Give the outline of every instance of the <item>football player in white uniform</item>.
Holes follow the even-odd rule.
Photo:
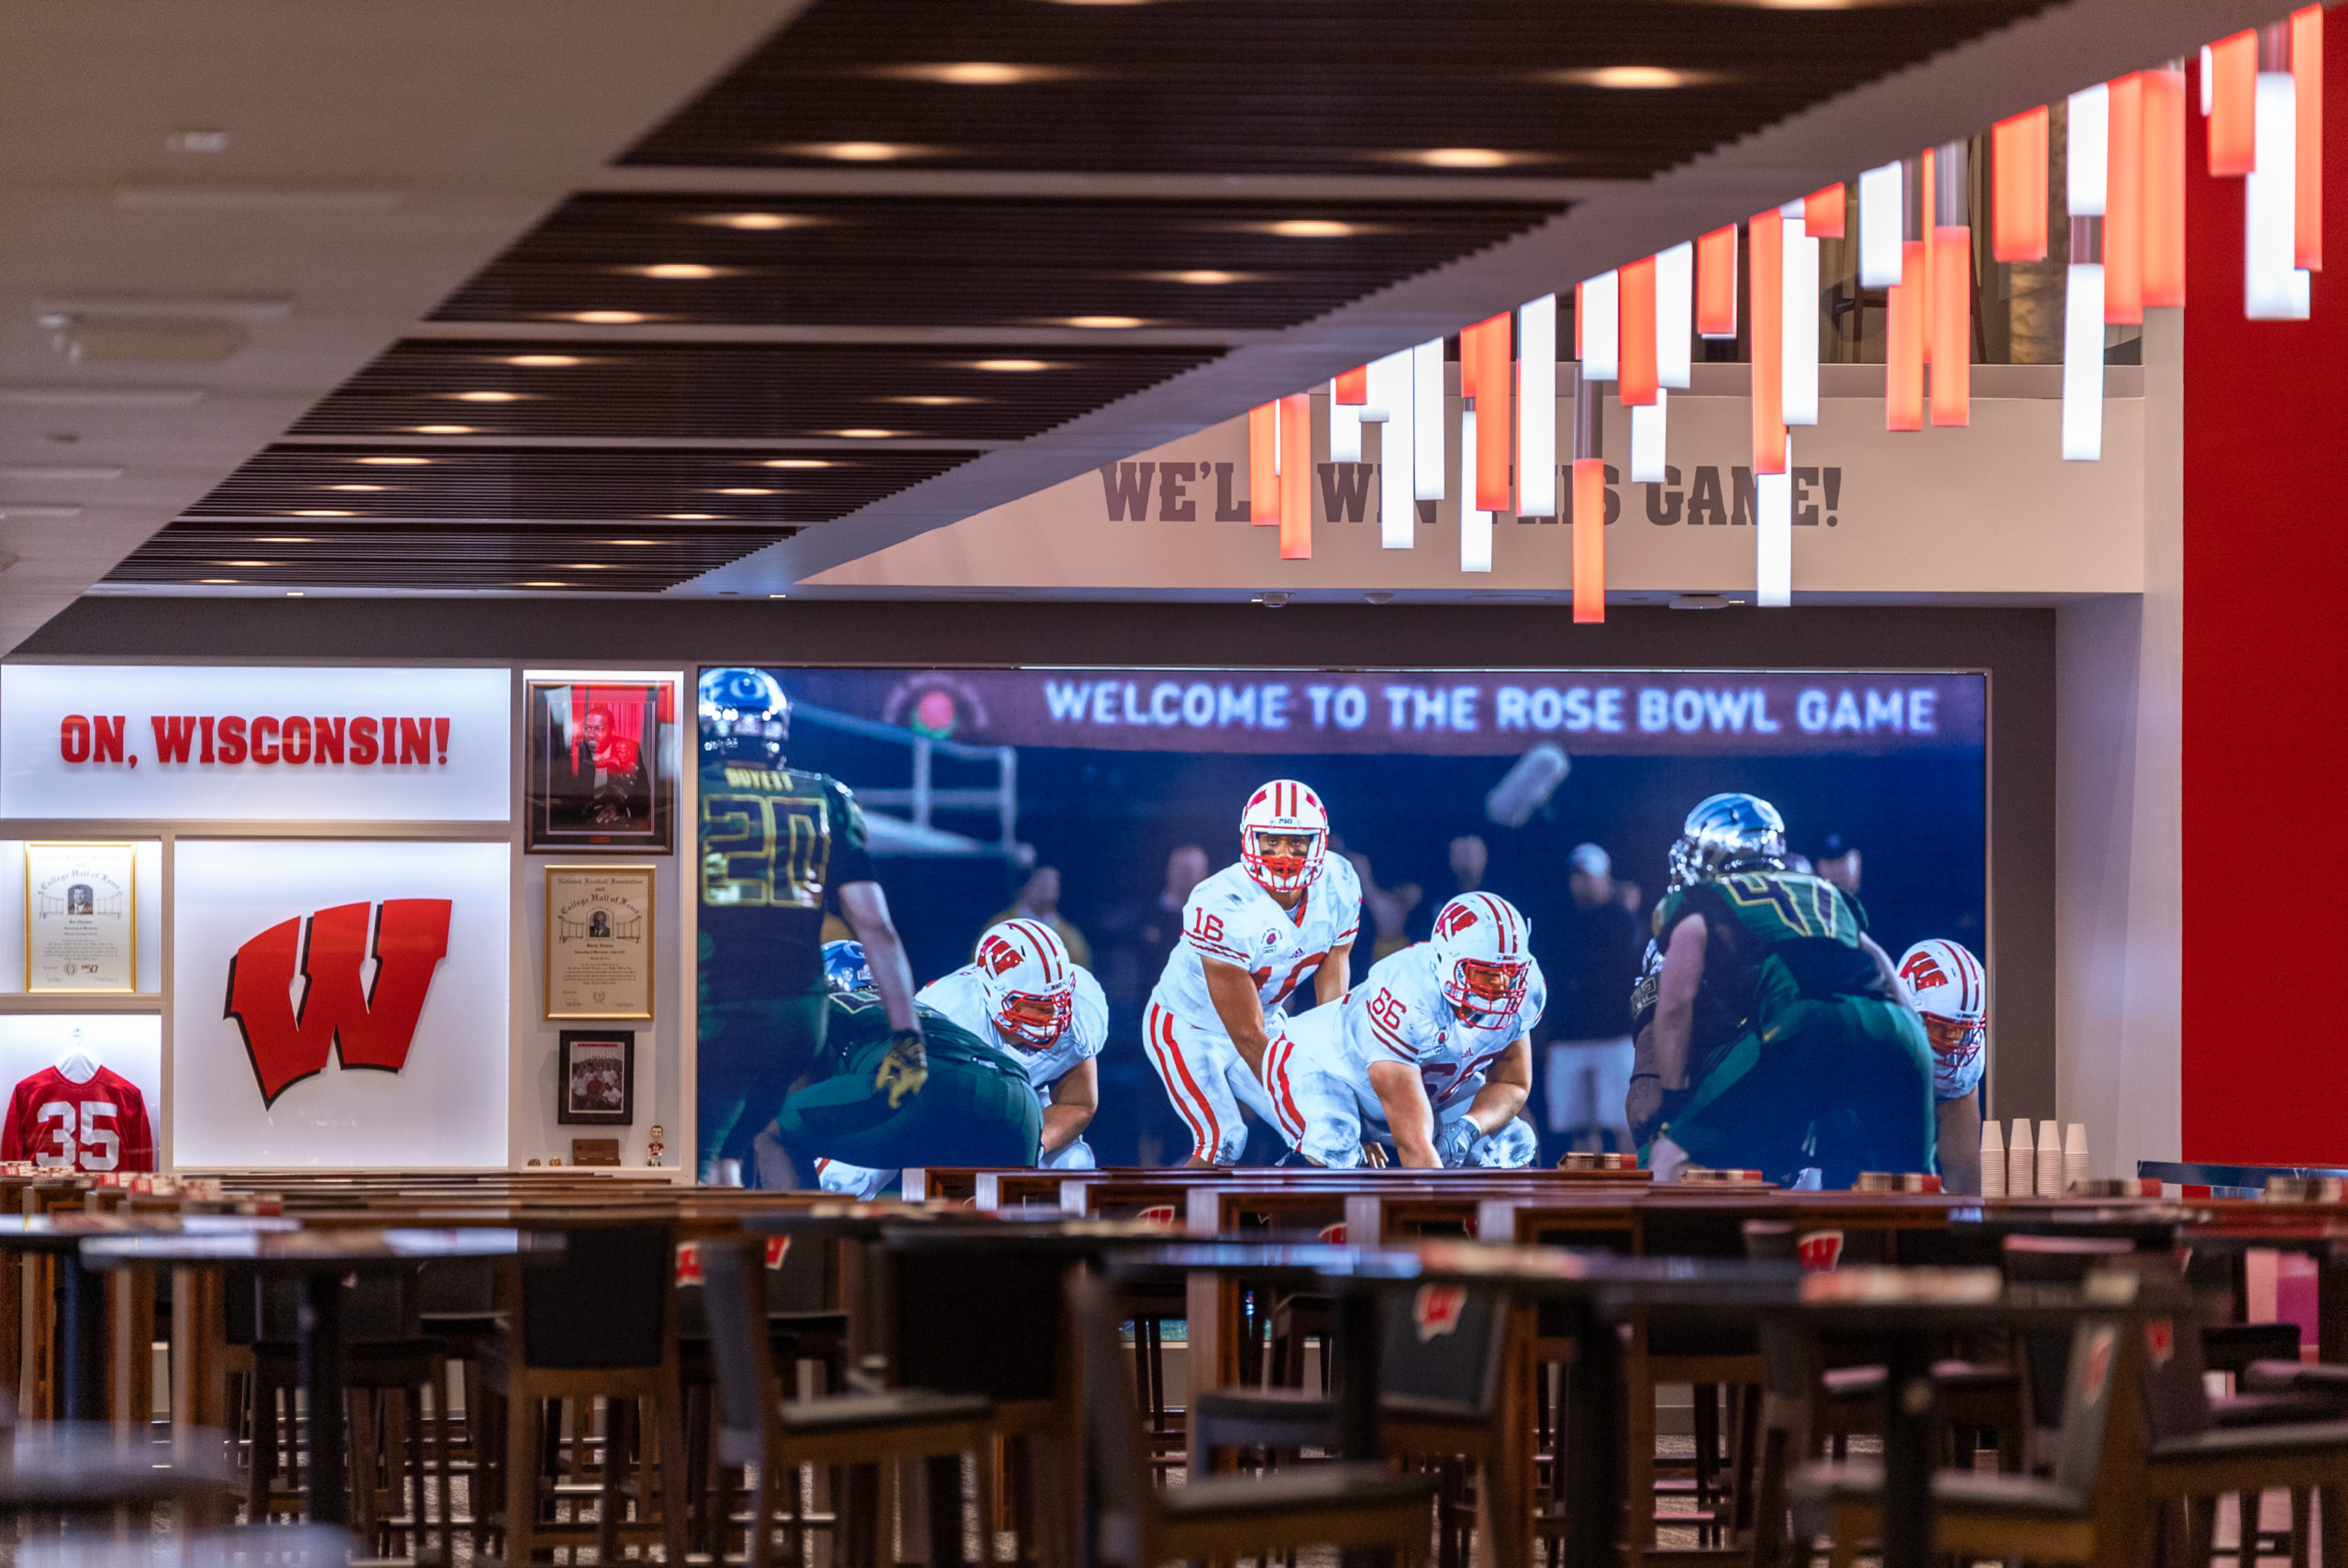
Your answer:
[[[950,1020],[1022,1067],[1044,1105],[1039,1169],[1093,1170],[1096,1161],[1083,1135],[1099,1107],[1097,1058],[1106,1042],[1108,1014],[1104,993],[1090,972],[1075,965],[1058,934],[1038,921],[1021,919],[1000,922],[981,935],[974,962],[921,989],[916,1005]],[[819,1182],[824,1189],[869,1198],[899,1173],[829,1160],[819,1163]]]
[[[1922,1016],[1933,1058],[1933,1090],[1937,1121],[1937,1160],[1945,1192],[1977,1196],[1982,1189],[1979,1148],[1982,1118],[1978,1090],[1986,1067],[1987,1016],[1986,973],[1980,961],[1961,944],[1946,939],[1929,939],[1913,944],[1899,959],[1896,969]]]
[[[1431,940],[1388,955],[1345,998],[1295,1021],[1268,1055],[1268,1082],[1283,1132],[1314,1164],[1340,1168],[1385,1163],[1379,1141],[1391,1139],[1398,1164],[1410,1168],[1530,1165],[1538,1150],[1534,1131],[1519,1116],[1531,1087],[1530,1035],[1545,1005],[1545,980],[1529,951],[1529,922],[1506,900],[1477,891],[1453,899],[1437,913]]]
[[[1279,1123],[1262,1078],[1267,1049],[1287,1022],[1280,1005],[1309,980],[1317,1004],[1334,1001],[1346,991],[1350,950],[1359,926],[1361,896],[1357,874],[1346,859],[1327,855],[1330,820],[1313,790],[1294,780],[1279,778],[1255,791],[1242,813],[1241,860],[1198,883],[1183,909],[1183,930],[1145,1010],[1145,1050],[1195,1139],[1190,1165],[1235,1165],[1247,1142],[1242,1102],[1268,1122]]]

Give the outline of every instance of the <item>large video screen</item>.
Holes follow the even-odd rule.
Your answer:
[[[1191,886],[1239,860],[1242,807],[1266,780],[1298,779],[1327,804],[1335,852],[1353,864],[1363,895],[1351,979],[1379,957],[1427,937],[1434,913],[1454,894],[1481,888],[1522,910],[1548,986],[1548,1008],[1534,1040],[1536,1079],[1527,1113],[1554,1154],[1542,1069],[1547,1043],[1626,1035],[1633,985],[1674,841],[1691,805],[1720,790],[1749,791],[1777,805],[1793,856],[1858,900],[1877,940],[1894,956],[1922,938],[1949,938],[1985,956],[1987,677],[1977,673],[1140,669],[1070,668],[937,669],[771,668],[791,704],[788,767],[830,775],[852,790],[866,817],[872,864],[921,985],[969,963],[981,931],[1014,913],[1049,922],[1106,994],[1111,1021],[1091,1143],[1101,1165],[1178,1164],[1192,1138],[1143,1051],[1144,1010],[1176,940]],[[1246,1160],[1268,1164],[1289,1152],[1274,1128],[1253,1127]],[[849,934],[836,911],[826,934]]]

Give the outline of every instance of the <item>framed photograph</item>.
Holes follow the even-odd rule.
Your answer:
[[[614,678],[608,680],[529,679],[526,686],[526,850],[666,855],[673,852],[680,686],[676,679]]]
[[[654,1014],[655,867],[554,866],[546,868],[545,1016],[549,1020],[582,1019],[651,1020]]]
[[[559,1036],[558,1076],[558,1123],[572,1125],[633,1125],[634,1031],[562,1031]]]
[[[133,992],[137,987],[135,844],[126,842],[28,842],[26,845],[26,988],[28,992]]]

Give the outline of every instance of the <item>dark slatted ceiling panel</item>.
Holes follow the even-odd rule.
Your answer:
[[[1289,326],[1535,226],[1565,209],[1557,204],[1456,202],[1233,202],[873,197],[791,198],[599,193],[575,197],[442,305],[436,319],[453,321],[576,319],[580,311],[624,311],[650,322],[1010,327],[1058,325],[1081,316],[1130,317],[1138,326],[1205,329],[1270,329]]]
[[[1052,4],[1038,0],[823,0],[631,150],[625,161],[650,165],[774,166],[839,163],[838,144],[880,144],[903,167],[1330,175],[1396,169],[1427,149],[1480,148],[1512,155],[1499,171],[1635,179],[1672,166],[1807,105],[2043,8],[2046,0],[1921,0],[1811,7],[1653,0],[1162,0],[1154,4]],[[1568,74],[1631,64],[1689,72],[1688,86],[1626,92]]]
[[[455,420],[483,435],[546,437],[617,436],[660,438],[834,439],[845,429],[886,429],[893,437],[935,441],[1018,441],[1216,358],[1213,348],[1109,348],[1039,351],[1018,345],[962,348],[837,345],[414,341],[403,342],[310,411],[296,428],[303,435],[394,435]]]
[[[180,522],[159,535],[108,576],[109,582],[309,588],[419,588],[529,591],[658,592],[791,536],[795,529],[666,529],[655,535],[615,535],[613,529],[544,525],[521,527],[305,523],[301,536],[258,531],[249,524]]]

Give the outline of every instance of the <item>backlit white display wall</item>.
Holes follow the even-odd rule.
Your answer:
[[[181,1166],[499,1166],[507,1163],[507,1066],[511,849],[504,844],[178,840],[174,872],[173,1159]]]
[[[91,1077],[74,1089],[57,1086],[28,1106],[17,1132],[17,1156],[89,1171],[153,1169],[159,1162],[140,1163],[132,1157],[141,1143],[159,1150],[162,1134],[161,1023],[158,1014],[23,1014],[0,1016],[0,1117],[13,1117],[16,1089],[28,1079],[62,1065],[76,1055],[127,1081],[138,1093],[147,1124],[143,1132],[132,1126],[129,1104],[98,1097],[103,1080]],[[71,1106],[70,1116],[50,1109],[61,1102]]]
[[[149,838],[123,840],[135,843],[135,863],[137,991],[153,996],[161,990],[163,887],[161,841]],[[21,994],[25,989],[26,855],[24,840],[0,838],[0,994]],[[112,839],[102,833],[85,832],[75,836],[87,839]]]
[[[512,812],[512,676],[504,669],[390,669],[349,668],[12,665],[0,668],[0,816],[17,819],[154,821],[503,822]]]

